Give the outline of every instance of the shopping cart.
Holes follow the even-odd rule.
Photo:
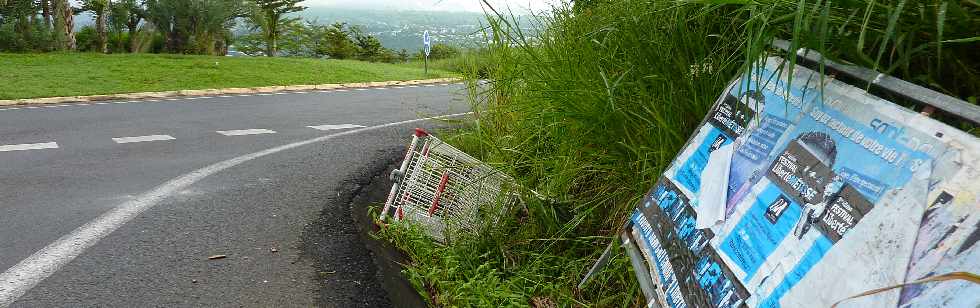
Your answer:
[[[383,222],[387,216],[397,221],[411,221],[419,224],[427,233],[440,242],[447,242],[451,238],[465,234],[479,234],[487,226],[494,225],[506,211],[509,205],[513,204],[518,200],[517,187],[513,179],[495,170],[489,166],[429,134],[422,129],[417,128],[400,168],[392,171],[391,178],[394,184],[391,189],[380,218]]]

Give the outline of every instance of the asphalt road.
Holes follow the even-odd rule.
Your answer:
[[[6,108],[0,108],[0,272],[0,307],[149,307],[202,306],[212,307],[329,306],[343,307],[397,304],[397,299],[384,300],[361,254],[348,254],[343,251],[364,251],[344,227],[315,229],[339,234],[310,234],[310,225],[335,211],[343,212],[342,198],[352,190],[351,182],[390,163],[404,147],[412,128],[438,125],[435,121],[376,126],[433,116],[466,112],[462,84],[379,88],[343,91],[288,92],[271,95],[250,95]],[[330,259],[311,255],[310,251],[331,252]],[[226,255],[223,259],[208,260],[213,255]]]

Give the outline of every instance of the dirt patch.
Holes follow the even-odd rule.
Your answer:
[[[351,179],[344,181],[337,196],[329,200],[317,219],[304,230],[301,247],[305,253],[315,261],[317,272],[313,274],[320,283],[320,290],[317,302],[320,307],[426,307],[425,302],[401,274],[401,263],[407,262],[407,258],[397,249],[371,238],[368,234],[374,227],[372,220],[367,215],[367,208],[372,205],[383,204],[391,184],[387,178],[388,172],[399,165],[405,149],[400,147],[382,151],[374,157]]]

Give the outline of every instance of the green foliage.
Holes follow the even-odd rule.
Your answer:
[[[288,17],[287,14],[303,11],[305,7],[296,5],[303,0],[254,0],[254,6],[250,10],[251,12],[247,15],[247,19],[253,31],[258,30],[260,31],[265,42],[265,55],[271,57],[277,56],[278,51],[278,42],[285,29],[300,21],[301,17]]]
[[[86,95],[191,89],[202,89],[358,82],[397,80],[409,80],[425,78],[422,69],[379,63],[369,63],[361,61],[289,58],[198,56],[186,55],[69,53],[43,53],[39,54],[0,54],[0,76],[4,77],[0,85],[0,99],[15,99],[41,97]],[[452,76],[448,71],[430,71],[430,77],[435,78]]]
[[[438,43],[432,45],[429,56],[429,60],[433,60],[448,59],[458,56],[462,53],[459,48],[443,43]],[[419,59],[424,56],[424,51],[420,50],[418,54]]]
[[[85,26],[78,30],[75,34],[76,43],[78,51],[87,52],[98,52],[98,34],[94,27],[90,26]]]
[[[145,0],[146,19],[155,25],[155,29],[161,29],[166,39],[166,51],[172,53],[183,53],[217,55],[224,55],[231,37],[230,29],[235,25],[235,19],[245,15],[245,6],[243,2],[234,0]]]
[[[356,59],[366,61],[392,63],[403,62],[407,60],[407,52],[399,53],[383,47],[378,39],[361,31],[358,27],[353,27],[343,23],[337,23],[330,25],[323,25],[314,20],[303,23],[296,21],[292,21],[282,26],[281,37],[284,38],[281,45],[277,47],[280,54],[285,56],[342,59]],[[254,32],[240,37],[236,46],[240,52],[250,55],[265,55],[269,51],[268,46],[269,42],[264,34],[260,32]]]
[[[433,295],[441,306],[496,305],[526,305],[532,296],[549,296],[561,306],[633,307],[640,297],[625,257],[620,251],[609,267],[582,290],[573,289],[639,199],[659,177],[730,80],[769,52],[771,38],[782,38],[819,51],[834,59],[863,65],[973,102],[978,94],[978,36],[980,8],[971,2],[951,1],[657,1],[623,0],[576,2],[577,8],[558,8],[539,21],[548,27],[533,36],[514,26],[513,18],[494,14],[489,17],[491,43],[485,63],[489,86],[471,92],[476,118],[471,128],[443,138],[516,178],[521,185],[550,197],[548,203],[528,195],[525,207],[514,210],[509,219],[495,225],[496,232],[448,247],[429,244],[425,238],[383,235],[410,253],[414,260],[407,272],[422,294]],[[480,75],[464,74],[472,80]]]
[[[8,23],[0,23],[0,52],[40,52],[52,50],[54,47],[54,41],[53,34],[48,28],[44,27],[40,20],[36,20],[32,23],[28,20],[16,21]]]

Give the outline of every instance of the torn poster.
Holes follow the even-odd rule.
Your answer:
[[[669,281],[672,292],[668,306],[753,307],[792,307],[827,306],[858,293],[955,271],[980,273],[980,252],[975,245],[980,236],[980,147],[980,139],[846,84],[797,65],[790,77],[781,58],[767,58],[765,64],[731,83],[707,117],[631,218],[633,224],[647,226],[642,233],[654,247],[644,247],[657,256],[646,261],[656,270],[669,261],[670,275],[652,275]],[[954,281],[911,286],[845,301],[841,306],[864,307],[933,307],[939,305],[980,306],[980,285]],[[719,179],[718,166],[728,166],[727,178]],[[712,154],[723,147],[726,153]]]

